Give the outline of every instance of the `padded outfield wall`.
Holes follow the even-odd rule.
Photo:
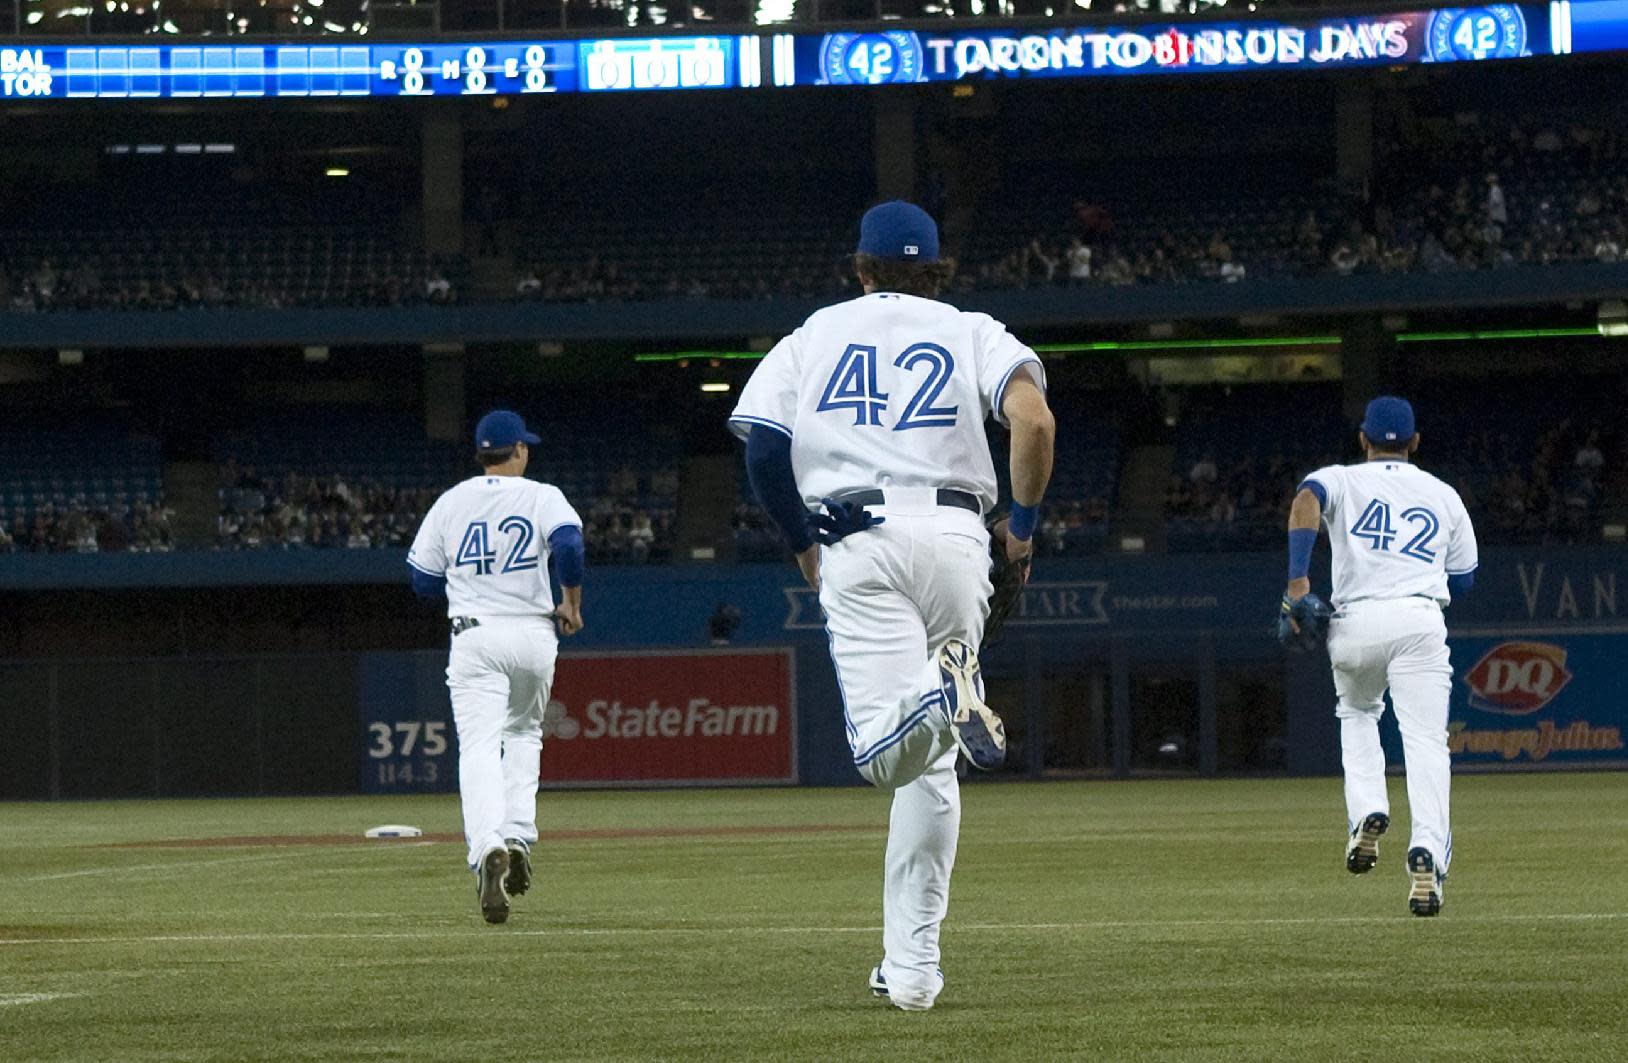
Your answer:
[[[0,663],[0,797],[79,797],[445,789],[456,784],[456,752],[444,686],[445,648],[434,622],[420,648],[262,654],[218,651],[205,636],[183,654],[83,657],[72,650]],[[1326,659],[1283,656],[1269,634],[1282,564],[1273,554],[1044,561],[1006,641],[986,656],[992,696],[1011,721],[1013,773],[1268,772],[1322,773],[1337,770],[1337,739]],[[816,604],[787,567],[761,566],[607,569],[593,573],[587,596],[589,628],[569,645],[549,717],[543,777],[554,785],[857,783],[846,754],[841,707]],[[1624,663],[1628,663],[1628,552],[1603,549],[1489,550],[1473,594],[1450,609],[1455,675],[1450,739],[1460,768],[1531,768],[1627,765]],[[281,594],[340,579],[320,592],[338,608],[369,584],[394,584],[405,569],[395,552],[0,557],[0,595],[38,611],[59,598],[82,604],[113,592],[85,588],[141,585],[155,601],[174,588],[214,585],[221,594]],[[742,621],[729,646],[711,645],[706,622],[721,602],[738,607]],[[84,622],[120,624],[116,610]],[[394,602],[389,586],[365,590]]]

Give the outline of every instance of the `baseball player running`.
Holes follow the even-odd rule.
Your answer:
[[[1348,818],[1347,870],[1360,875],[1376,864],[1379,839],[1390,827],[1384,759],[1377,728],[1388,688],[1403,740],[1412,836],[1406,862],[1410,879],[1409,909],[1419,917],[1439,913],[1452,850],[1449,810],[1450,763],[1446,732],[1452,675],[1443,612],[1452,597],[1471,588],[1478,558],[1475,530],[1456,490],[1409,462],[1419,442],[1412,406],[1402,398],[1379,397],[1368,405],[1359,438],[1367,459],[1364,463],[1320,469],[1301,482],[1288,521],[1289,579],[1280,621],[1281,638],[1314,637],[1325,624],[1338,702]],[[1312,593],[1307,572],[1320,521],[1328,529],[1332,550],[1333,611]]]
[[[408,556],[414,589],[423,597],[447,596],[452,638],[447,677],[459,747],[459,780],[469,865],[476,875],[480,910],[488,923],[504,923],[508,917],[510,896],[526,893],[531,881],[530,846],[535,843],[542,721],[554,673],[559,633],[569,636],[582,629],[581,598],[584,556],[581,519],[557,487],[525,478],[530,446],[539,442],[516,413],[500,410],[483,416],[476,429],[476,457],[484,471],[446,491],[427,512]],[[563,601],[556,606],[548,575],[550,561],[563,590]]]
[[[775,346],[753,374],[730,421],[747,443],[747,469],[755,494],[793,549],[801,572],[823,606],[854,765],[868,781],[893,793],[884,887],[884,958],[870,975],[871,989],[904,1010],[926,1010],[942,990],[939,939],[958,836],[960,801],[955,765],[958,749],[978,769],[996,768],[1005,758],[1003,723],[985,706],[977,653],[989,606],[990,540],[982,518],[996,503],[997,482],[983,423],[992,414],[1010,429],[1014,502],[1006,548],[1012,559],[1028,559],[1037,511],[1052,468],[1054,423],[1044,397],[1044,374],[1038,357],[987,315],[962,312],[935,299],[954,266],[940,259],[937,227],[920,207],[891,201],[865,214],[854,265],[866,295],[819,311]]]

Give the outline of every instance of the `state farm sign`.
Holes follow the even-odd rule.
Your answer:
[[[764,651],[702,651],[561,657],[545,718],[541,778],[544,784],[654,784],[796,782],[793,656],[789,650]]]
[[[1545,707],[1574,676],[1566,667],[1567,652],[1564,648],[1553,644],[1533,642],[1506,642],[1491,648],[1465,675],[1464,681],[1471,691],[1470,704],[1473,708],[1508,715],[1527,715]]]

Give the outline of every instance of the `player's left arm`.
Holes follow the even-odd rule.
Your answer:
[[[791,454],[791,436],[778,428],[760,424],[753,426],[747,439],[746,464],[750,484],[759,504],[774,522],[796,557],[799,568],[809,586],[817,590],[819,586],[819,547],[809,526],[808,512],[796,483]]]
[[[779,341],[752,373],[730,418],[730,429],[746,442],[746,467],[753,494],[795,555],[804,580],[816,590],[819,585],[819,544],[809,524],[810,516],[796,483],[791,451],[800,382],[800,329]]]
[[[1291,602],[1299,600],[1311,591],[1309,573],[1311,558],[1322,522],[1323,503],[1316,489],[1307,483],[1298,490],[1291,504],[1288,522],[1288,582],[1285,594]]]
[[[1292,500],[1288,521],[1288,582],[1280,604],[1278,623],[1278,638],[1288,646],[1296,639],[1317,640],[1325,633],[1333,610],[1320,598],[1311,592],[1309,573],[1311,557],[1324,516],[1333,511],[1341,485],[1337,469],[1323,469],[1303,481]]]
[[[440,532],[440,504],[438,500],[425,515],[407,557],[412,588],[419,597],[431,600],[446,596],[448,560],[443,539]]]

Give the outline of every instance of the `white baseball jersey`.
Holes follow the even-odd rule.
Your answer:
[[[988,315],[964,312],[939,301],[895,293],[872,293],[819,311],[774,347],[752,375],[731,418],[732,429],[744,438],[754,426],[768,426],[791,436],[795,479],[808,505],[847,490],[895,486],[959,489],[981,498],[986,512],[996,504],[997,480],[983,423],[992,414],[1004,424],[999,405],[1012,376],[1025,371],[1043,389],[1045,374],[1037,355]]]
[[[1320,485],[1327,494],[1322,516],[1331,540],[1334,606],[1338,607],[1359,601],[1427,597],[1445,604],[1450,600],[1446,576],[1472,572],[1479,562],[1474,528],[1459,495],[1451,486],[1406,461],[1381,459],[1358,464],[1326,467],[1309,475],[1303,483]]]
[[[582,520],[557,487],[518,476],[479,475],[452,487],[437,500],[426,515],[408,555],[409,565],[430,575],[447,577],[448,617],[550,616],[556,607],[548,573],[548,539],[556,529],[568,525],[581,526]]]

